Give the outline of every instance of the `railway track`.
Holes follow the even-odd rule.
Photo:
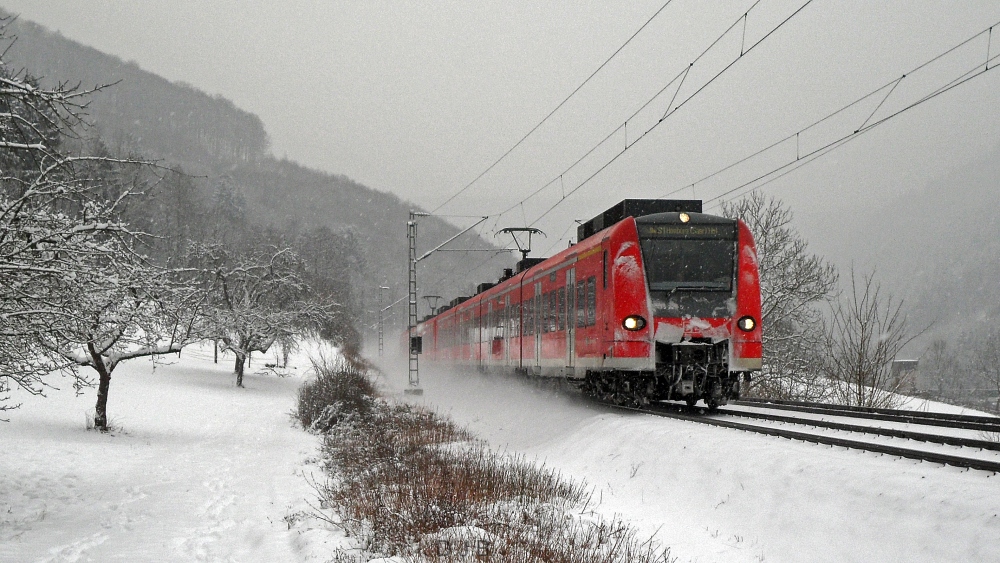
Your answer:
[[[956,428],[986,432],[1000,432],[1000,418],[994,417],[949,414],[866,407],[857,407],[808,402],[755,399],[745,399],[731,403],[735,405],[762,407],[770,409],[829,415],[912,424],[918,424],[942,427]]]
[[[814,418],[806,418],[774,413],[723,408],[708,414],[704,409],[668,403],[658,403],[647,407],[615,407],[625,410],[815,443],[861,450],[965,468],[994,472],[1000,472],[1000,446],[1000,442],[982,438],[910,430]],[[777,403],[761,401],[740,401],[733,404],[739,407],[765,408],[784,412],[793,411],[805,414],[859,419],[900,424],[916,424],[984,433],[995,433],[1000,437],[1000,420],[989,417],[975,417],[929,413],[836,407],[832,405]],[[940,446],[960,448],[965,451],[958,455],[933,450]],[[830,431],[857,434],[859,438],[831,435]],[[912,442],[905,446],[885,443],[888,439]],[[733,418],[749,418],[757,422],[741,422]],[[801,429],[788,429],[785,425],[796,425]],[[971,454],[986,452],[978,458]]]

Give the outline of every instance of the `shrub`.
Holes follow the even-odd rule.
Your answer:
[[[299,390],[296,417],[304,428],[325,431],[338,421],[339,417],[353,413],[364,414],[370,410],[377,392],[374,382],[369,378],[367,369],[362,364],[342,358],[332,361],[325,358],[313,361],[313,367],[316,373],[315,379],[302,385]]]
[[[318,376],[310,391],[300,393],[300,418],[304,426],[315,428],[326,412],[334,412],[324,430],[323,453],[330,480],[316,486],[323,504],[337,510],[338,524],[359,541],[364,554],[400,557],[404,560],[452,562],[476,560],[523,562],[669,562],[669,551],[636,539],[634,530],[620,520],[609,521],[584,517],[590,498],[586,484],[570,481],[551,469],[537,466],[524,458],[496,453],[454,422],[416,405],[391,403],[376,396],[371,380],[357,370],[338,364],[317,366]],[[339,554],[337,561],[352,561],[355,555]]]

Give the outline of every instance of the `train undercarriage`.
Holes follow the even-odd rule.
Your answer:
[[[639,406],[662,400],[674,400],[685,401],[691,407],[701,400],[712,410],[740,397],[741,379],[749,379],[749,373],[730,372],[728,368],[728,342],[693,341],[676,344],[656,343],[656,371],[598,370],[588,370],[581,388],[585,394],[610,403],[629,406]]]

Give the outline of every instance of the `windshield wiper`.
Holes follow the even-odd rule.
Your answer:
[[[654,290],[664,291],[687,290],[728,290],[729,288],[722,284],[695,284],[673,283],[668,282],[666,283],[653,283],[651,289]]]

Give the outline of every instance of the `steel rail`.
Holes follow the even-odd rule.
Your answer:
[[[824,403],[774,399],[752,398],[743,398],[733,403],[765,403],[771,405],[787,405],[804,407],[823,408],[859,412],[895,415],[904,415],[921,418],[961,421],[1000,425],[1000,416],[966,415],[947,413],[920,411],[915,411],[886,408],[855,406],[841,405]]]
[[[823,420],[805,419],[794,417],[764,413],[719,409],[714,413],[747,418],[806,425],[838,430],[914,440],[924,442],[996,451],[1000,451],[1000,441],[992,441],[902,430],[843,423]],[[828,416],[839,416],[834,413]]]
[[[1000,418],[963,415],[950,415],[943,413],[930,413],[861,407],[848,407],[818,403],[804,403],[789,401],[751,400],[744,399],[737,401],[732,401],[733,405],[753,406],[815,414],[823,414],[913,424],[955,428],[988,432],[1000,432]]]
[[[996,473],[1000,472],[1000,462],[963,457],[860,441],[754,425],[719,419],[680,413],[677,409],[672,409],[673,405],[669,406],[659,405],[654,408],[639,408],[601,403],[617,409],[639,413],[734,429],[814,443],[867,451],[911,459],[992,472]]]

